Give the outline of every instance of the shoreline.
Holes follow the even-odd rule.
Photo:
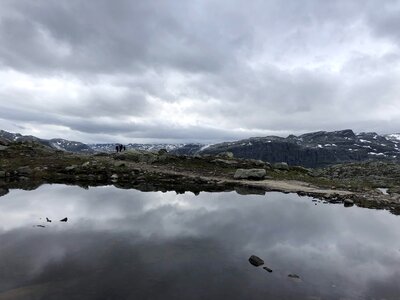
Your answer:
[[[42,146],[21,143],[11,146],[0,152],[1,163],[0,168],[0,196],[7,193],[8,189],[20,188],[25,189],[33,189],[43,184],[50,183],[55,183],[87,187],[92,186],[113,185],[119,188],[132,188],[144,191],[174,191],[178,193],[189,192],[197,193],[208,192],[236,191],[240,194],[264,194],[268,192],[296,193],[300,196],[308,196],[331,203],[340,203],[350,206],[355,205],[361,207],[390,210],[393,214],[400,215],[400,195],[392,183],[390,193],[384,193],[375,187],[367,185],[363,180],[353,183],[344,179],[334,179],[321,175],[315,175],[315,170],[299,167],[283,166],[274,166],[262,161],[213,156],[201,157],[192,157],[171,155],[165,152],[158,153],[142,152],[124,152],[117,154],[99,154],[89,155],[75,154],[52,150]],[[236,169],[261,169],[266,170],[266,177],[260,180],[234,179]]]

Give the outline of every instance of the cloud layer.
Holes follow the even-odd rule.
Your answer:
[[[383,133],[400,131],[400,51],[400,1],[320,1],[316,0],[266,1],[153,1],[129,0],[69,1],[62,3],[56,0],[37,1],[5,0],[0,3],[0,128],[37,135],[46,138],[58,136],[90,142],[122,141],[218,141],[258,135],[300,133],[308,131],[352,128],[357,131],[377,131]]]

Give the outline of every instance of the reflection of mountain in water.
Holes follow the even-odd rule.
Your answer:
[[[192,194],[177,195],[173,193],[144,193],[132,190],[119,190],[112,187],[91,188],[87,190],[59,185],[41,187],[33,192],[13,190],[0,200],[0,299],[7,297],[14,299],[38,298],[71,299],[277,299],[299,299],[314,296],[330,299],[346,298],[357,299],[366,297],[387,298],[397,296],[400,292],[397,282],[400,257],[398,252],[400,235],[397,229],[400,224],[400,219],[386,212],[321,204],[315,205],[310,199],[270,192],[265,196],[242,196],[235,193],[202,193],[196,197]],[[56,220],[69,215],[68,223],[54,222],[43,228],[30,227],[42,216],[50,216]],[[258,254],[274,272],[269,273],[248,263],[248,256]],[[302,282],[293,282],[287,276],[292,273],[300,274]]]

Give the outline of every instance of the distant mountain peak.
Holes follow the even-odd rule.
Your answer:
[[[47,147],[59,150],[71,152],[83,152],[90,153],[94,151],[86,144],[80,142],[70,141],[63,139],[57,138],[59,139],[50,139],[52,140],[43,139],[30,135],[22,135],[19,133],[11,133],[0,129],[0,138],[5,141],[9,142],[28,141],[34,141],[39,143]]]

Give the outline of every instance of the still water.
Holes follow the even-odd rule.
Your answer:
[[[118,189],[114,187],[98,187],[87,190],[76,187],[57,185],[45,185],[33,191],[14,190],[0,198],[0,299],[244,299],[400,299],[400,217],[381,211],[312,202],[310,198],[290,194],[270,193],[264,195],[241,195],[234,193],[208,193],[176,195],[172,192],[165,193]],[[253,254],[261,257],[273,273],[251,265],[247,259]],[[289,278],[288,274],[298,274],[300,279]],[[58,222],[68,216],[68,222]],[[46,216],[53,222],[46,222]]]

